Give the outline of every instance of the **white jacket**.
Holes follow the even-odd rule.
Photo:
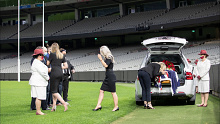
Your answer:
[[[32,74],[29,81],[29,84],[33,86],[47,86],[48,84],[49,77],[48,72],[48,68],[45,64],[40,61],[36,59],[34,59],[34,60],[31,67]]]
[[[194,81],[195,86],[198,86],[198,77],[197,79],[198,73],[197,66],[198,65],[194,66],[193,72],[194,73],[192,74],[197,76],[192,78],[194,78],[193,82]]]
[[[211,68],[210,60],[206,59],[203,63],[200,59],[200,61],[198,61],[197,66],[197,75],[195,76],[200,76],[201,78],[201,80],[210,80],[209,74],[210,66]]]

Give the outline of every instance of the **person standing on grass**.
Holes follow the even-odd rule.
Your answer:
[[[42,110],[51,110],[47,105],[47,100],[42,100],[41,99],[41,104]],[[36,110],[36,105],[35,104],[36,98],[33,98],[32,96],[31,104],[31,108],[29,109],[34,110]],[[44,53],[48,51],[47,50],[45,47],[39,46],[35,49],[42,49]],[[44,58],[41,62],[45,64],[45,66],[47,62],[47,58],[45,56]],[[36,58],[32,57],[31,62],[31,67],[32,65],[32,64],[35,59]],[[47,95],[46,99],[49,97]],[[48,90],[47,91],[48,93]]]
[[[144,109],[156,109],[152,106],[151,101],[151,79],[154,79],[156,75],[157,76],[160,76],[164,74],[166,74],[167,71],[165,71],[166,67],[166,65],[162,62],[158,62],[160,63],[151,63],[147,65],[148,66],[142,68],[138,70],[138,76],[142,89],[142,99],[144,102]]]
[[[33,61],[31,68],[32,73],[31,77],[29,81],[29,83],[31,86],[31,97],[37,99],[35,100],[36,108],[36,115],[46,115],[40,110],[41,106],[41,100],[46,100],[46,88],[48,84],[49,77],[48,73],[48,69],[46,65],[45,64],[41,62],[44,58],[44,53],[42,49],[35,49],[34,52],[33,56],[35,59]]]
[[[68,105],[63,99],[59,93],[58,94],[59,84],[61,82],[63,78],[63,74],[62,69],[64,69],[68,68],[68,66],[64,56],[63,55],[60,51],[59,49],[59,45],[57,43],[53,43],[51,47],[51,52],[49,58],[47,62],[47,64],[50,68],[50,64],[52,68],[51,67],[50,82],[50,88],[53,98],[53,106],[51,111],[56,111],[56,105],[57,99],[62,103],[65,109],[64,110],[65,112],[68,108],[67,105]],[[61,65],[61,64],[63,64],[62,68]]]
[[[100,49],[101,56],[100,54],[98,54],[98,58],[101,62],[101,63],[106,69],[106,75],[101,87],[100,90],[98,101],[97,105],[96,105],[95,109],[92,110],[94,111],[101,110],[102,108],[101,103],[104,97],[104,91],[106,91],[111,92],[111,93],[113,97],[114,103],[114,107],[112,111],[117,111],[119,110],[118,103],[118,97],[116,93],[116,88],[115,84],[116,80],[116,77],[113,71],[114,56],[113,56],[111,52],[107,46],[102,46]],[[104,61],[102,57],[102,55],[104,57]]]
[[[65,102],[70,101],[67,97],[68,97],[69,82],[69,81],[71,77],[72,74],[70,73],[75,73],[75,71],[74,67],[70,62],[70,61],[66,59],[68,66],[68,68],[63,70],[64,78],[62,84],[63,88],[62,86],[63,94],[63,98]],[[60,48],[60,52],[66,57],[66,50],[62,48]]]
[[[198,107],[207,107],[208,103],[207,104],[209,95],[210,88],[210,84],[209,79],[210,81],[209,72],[211,66],[210,62],[211,61],[206,58],[209,56],[206,51],[207,50],[201,50],[200,54],[199,52],[200,58],[201,60],[198,61],[197,66],[197,72],[198,72],[196,76],[198,79],[198,92],[202,93],[201,94],[201,104],[198,105]]]

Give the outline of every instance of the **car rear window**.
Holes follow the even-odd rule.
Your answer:
[[[159,55],[151,55],[146,64],[146,65],[153,62],[162,62],[164,60],[168,61],[173,63],[175,67],[175,72],[176,70],[177,74],[182,74],[183,72],[183,70],[185,66],[180,55],[178,54],[161,54]]]
[[[165,54],[163,55],[151,55],[149,60],[151,61],[149,62],[160,62],[164,60],[170,61],[171,62],[175,65],[179,65],[179,64],[183,63],[182,59],[179,54]]]

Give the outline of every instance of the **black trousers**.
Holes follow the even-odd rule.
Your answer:
[[[31,104],[31,108],[32,110],[36,110],[36,103],[35,105],[36,98],[33,98],[32,96]],[[41,100],[41,106],[42,110],[46,110],[47,106],[47,104],[46,100]]]
[[[150,102],[151,100],[151,79],[149,74],[147,73],[149,72],[142,71],[138,71],[138,76],[142,89],[142,100],[145,101]]]
[[[69,82],[68,75],[64,75],[63,86],[63,90],[62,88],[63,92],[63,97],[64,101],[68,102],[67,101],[68,94]]]
[[[52,92],[51,94],[50,87],[50,81],[48,81],[47,92],[47,96],[46,101],[48,106],[53,103]]]

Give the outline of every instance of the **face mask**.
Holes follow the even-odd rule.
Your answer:
[[[48,53],[44,53],[44,56],[48,55],[46,54]]]
[[[43,61],[44,57],[43,55],[41,59],[42,59]]]
[[[204,57],[205,56],[201,56],[200,59],[203,59]]]

